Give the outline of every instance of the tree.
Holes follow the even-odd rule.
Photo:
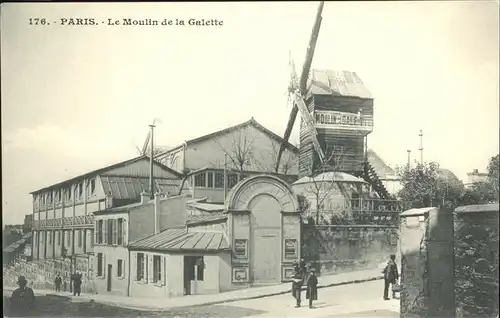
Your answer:
[[[318,169],[304,180],[304,185],[302,189],[303,191],[304,197],[313,202],[309,202],[308,208],[314,207],[315,211],[315,223],[320,224],[320,218],[324,222],[329,222],[321,215],[321,211],[325,211],[324,206],[327,199],[331,199],[334,192],[338,191],[343,195],[344,200],[348,201],[349,197],[344,186],[343,182],[340,182],[335,174],[338,166],[342,164],[342,160],[338,159],[335,167],[330,164],[326,169],[324,165]],[[332,162],[331,158],[334,156],[332,151],[329,158],[324,162]],[[336,157],[342,158],[341,154]]]
[[[241,181],[244,177],[245,165],[251,165],[251,160],[253,156],[254,152],[254,139],[249,132],[247,127],[241,129],[236,131],[232,134],[232,138],[230,146],[226,147],[222,141],[215,137],[213,140],[226,155],[233,167],[237,170]]]
[[[408,203],[413,208],[417,208],[435,206],[444,206],[451,207],[457,205],[461,197],[464,190],[463,185],[449,170],[440,169],[439,164],[434,162],[420,164],[419,162],[416,167],[410,169],[408,165],[397,169],[397,173],[402,185],[402,189],[398,192],[398,196],[404,201]]]
[[[497,203],[499,200],[499,184],[500,180],[499,176],[500,162],[499,154],[497,154],[497,155],[490,158],[487,169],[488,173],[488,176],[487,181],[491,188],[495,197]]]
[[[281,144],[271,139],[269,141],[269,145],[258,152],[258,159],[255,163],[260,170],[266,172],[272,172],[277,173],[286,174],[290,173],[292,169],[298,165],[298,158],[292,154],[290,155],[287,150],[284,151],[280,161],[280,164],[277,168],[276,166],[280,145]]]
[[[487,178],[485,182],[477,182],[473,184],[467,189],[465,191],[460,201],[460,205],[486,204],[488,203],[499,202],[499,154],[490,158],[487,169],[488,173]]]

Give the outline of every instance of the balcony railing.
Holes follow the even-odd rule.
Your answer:
[[[38,229],[61,228],[64,223],[64,227],[88,227],[94,225],[94,219],[93,215],[88,215],[86,216],[80,216],[60,218],[55,219],[35,220],[33,223],[33,229]]]
[[[371,115],[356,114],[350,113],[331,111],[316,111],[315,114],[316,125],[320,127],[323,126],[328,127],[357,129],[373,131],[373,116]]]

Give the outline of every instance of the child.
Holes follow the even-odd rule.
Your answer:
[[[310,275],[307,281],[307,284],[306,299],[309,299],[309,308],[313,308],[312,304],[313,300],[317,300],[317,288],[318,280],[316,275],[315,274],[316,270],[315,268],[311,268],[310,273]]]

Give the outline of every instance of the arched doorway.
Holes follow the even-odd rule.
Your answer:
[[[261,284],[279,283],[284,280],[292,268],[292,264],[300,257],[300,218],[297,199],[288,185],[279,178],[268,175],[260,175],[248,178],[237,184],[230,192],[226,201],[226,210],[229,215],[228,220],[231,241],[233,248],[232,262],[233,274],[233,282]],[[285,242],[288,248],[285,252]]]

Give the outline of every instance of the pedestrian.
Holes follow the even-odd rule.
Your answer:
[[[55,284],[55,288],[56,292],[60,292],[61,290],[62,279],[59,273],[58,272],[54,282]]]
[[[299,308],[301,305],[301,292],[303,283],[303,279],[304,277],[303,272],[300,267],[299,263],[295,262],[294,265],[294,273],[292,279],[292,294],[293,296],[296,300],[296,304],[295,308]]]
[[[399,278],[399,275],[397,266],[395,260],[395,255],[391,253],[389,261],[382,272],[384,275],[384,297],[383,295],[384,300],[389,300],[388,294],[390,285],[394,286],[397,282]],[[395,291],[393,288],[392,294],[392,298],[396,298],[395,295]]]
[[[313,305],[313,301],[317,299],[318,295],[317,294],[317,288],[318,280],[316,274],[315,276],[316,271],[315,267],[310,269],[310,274],[308,278],[306,286],[307,286],[306,295],[306,299],[310,300],[309,301],[309,308],[314,308]]]
[[[10,304],[11,315],[20,317],[27,316],[34,310],[35,304],[35,298],[33,290],[27,286],[27,282],[24,276],[19,276],[17,283],[20,287],[14,290],[10,299]]]
[[[74,277],[74,282],[73,295],[77,295],[80,296],[81,292],[82,276],[81,274],[77,272]]]

